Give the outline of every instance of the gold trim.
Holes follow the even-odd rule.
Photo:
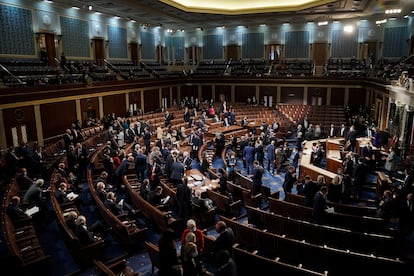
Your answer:
[[[234,1],[228,0],[224,1],[218,0],[203,1],[187,0],[160,0],[161,2],[187,12],[205,13],[216,14],[229,15],[252,14],[261,13],[284,12],[296,11],[303,10],[335,2],[337,0],[291,0],[280,3],[282,1],[270,1],[232,0]],[[244,8],[236,8],[241,6]]]

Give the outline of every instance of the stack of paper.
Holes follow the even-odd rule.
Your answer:
[[[28,209],[24,212],[29,216],[31,216],[36,213],[39,212],[39,208],[38,206],[34,206],[34,207]]]
[[[67,196],[68,199],[72,201],[72,200],[76,199],[79,195],[72,192],[70,192]]]

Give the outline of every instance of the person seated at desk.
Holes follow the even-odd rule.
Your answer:
[[[362,149],[361,155],[364,159],[364,160],[368,167],[368,169],[372,171],[375,170],[376,160],[376,155],[372,147],[372,146],[371,142],[367,142],[367,143]]]
[[[209,198],[202,198],[201,195],[201,191],[199,190],[193,190],[193,195],[191,199],[192,203],[195,205],[196,209],[195,211],[199,213],[205,212],[214,207],[213,201]]]
[[[164,197],[163,194],[163,189],[161,186],[157,186],[154,190],[150,191],[148,195],[148,202],[152,205],[156,207],[158,207],[164,210],[168,209],[167,205],[166,207],[168,197]]]
[[[312,147],[312,152],[313,150],[311,157],[311,163],[317,166],[320,164],[323,159],[324,155],[323,154],[322,146],[315,143],[314,142],[315,148]]]
[[[247,126],[248,124],[247,116],[244,116],[242,120],[241,121],[240,125],[243,127]]]
[[[26,214],[24,210],[19,206],[21,201],[20,197],[18,196],[13,196],[10,201],[7,207],[6,208],[6,212],[9,217],[12,221],[14,223],[25,219],[30,218],[30,216]]]
[[[83,245],[87,245],[92,244],[98,241],[103,239],[103,236],[105,236],[105,231],[103,226],[99,222],[90,227],[87,224],[86,216],[80,215],[75,219],[75,234],[78,238],[80,243]]]
[[[78,194],[72,193],[67,194],[67,184],[63,182],[62,181],[59,185],[58,189],[55,190],[54,195],[56,198],[59,204],[63,204],[65,203],[72,202],[72,201],[78,204],[80,204]]]
[[[104,203],[105,207],[111,211],[115,216],[120,216],[124,214],[127,214],[128,216],[132,216],[136,214],[136,211],[132,209],[130,205],[126,203],[124,199],[122,199],[118,202],[116,198],[116,196],[114,192],[108,192],[107,194],[107,198]]]

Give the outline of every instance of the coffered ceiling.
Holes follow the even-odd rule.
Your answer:
[[[212,0],[208,1],[192,0],[97,0],[86,2],[75,0],[54,0],[54,4],[67,8],[74,6],[78,6],[86,12],[99,12],[109,16],[118,16],[126,20],[134,20],[138,23],[150,26],[163,26],[164,28],[181,29],[188,31],[193,30],[198,27],[205,29],[210,29],[220,26],[225,26],[230,28],[238,26],[257,26],[263,24],[274,26],[285,23],[300,24],[308,22],[360,19],[366,19],[379,20],[393,16],[402,18],[405,14],[413,16],[414,0],[288,0]],[[385,14],[386,9],[402,9],[400,14]],[[92,10],[87,9],[92,5]]]

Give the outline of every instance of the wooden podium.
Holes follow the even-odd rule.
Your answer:
[[[383,194],[384,190],[392,190],[392,183],[388,176],[383,172],[377,172],[377,173],[376,191],[378,198],[381,198]]]

